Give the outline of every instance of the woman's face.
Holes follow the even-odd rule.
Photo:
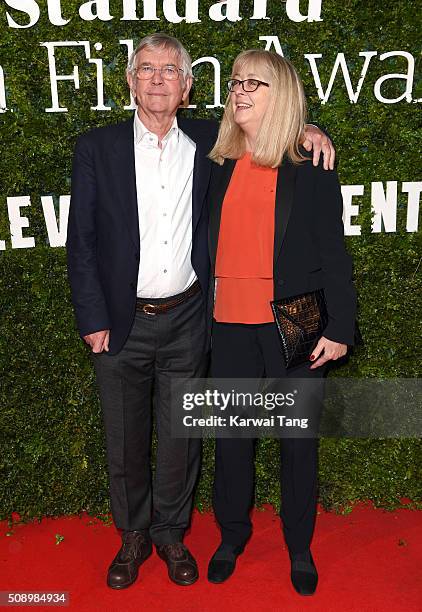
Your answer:
[[[270,86],[260,85],[254,92],[245,92],[240,84],[236,85],[233,92],[230,95],[234,118],[235,123],[241,127],[245,132],[255,134],[257,133],[268,106],[271,94],[271,85],[266,71],[252,66],[244,65],[239,72],[233,72],[232,79],[237,79],[241,81],[248,79],[256,79],[270,84]]]

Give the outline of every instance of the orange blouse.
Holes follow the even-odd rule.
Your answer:
[[[258,166],[251,161],[251,155],[247,152],[236,164],[232,177],[223,202],[215,268],[216,286],[214,317],[218,322],[243,323],[265,323],[274,321],[270,303],[273,298],[273,259],[274,235],[275,195],[278,169]]]

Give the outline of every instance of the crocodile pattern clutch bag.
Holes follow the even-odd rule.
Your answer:
[[[309,362],[309,358],[328,322],[328,316],[323,288],[315,291],[295,296],[272,301],[271,305],[281,342],[286,368],[291,368]]]

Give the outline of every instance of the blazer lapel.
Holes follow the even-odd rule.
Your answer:
[[[293,203],[297,167],[285,158],[278,171],[276,192],[275,213],[274,252],[273,260],[275,268],[286,232],[289,219]]]
[[[223,202],[236,164],[236,160],[229,159],[225,159],[223,166],[214,165],[213,170],[214,175],[211,179],[210,201],[211,201],[210,209],[209,228],[209,250],[212,267],[214,268],[216,256],[222,209]]]
[[[201,213],[203,207],[208,186],[211,169],[211,161],[206,157],[214,144],[209,139],[201,135],[201,131],[195,123],[182,117],[177,118],[179,127],[189,138],[195,142],[196,148],[194,159],[192,195],[192,235],[194,235]]]
[[[196,150],[194,160],[193,176],[192,199],[192,235],[194,235],[201,213],[203,207],[208,186],[211,169],[211,160],[206,157],[210,150],[209,145],[200,139],[196,143]]]
[[[130,236],[137,250],[139,249],[139,229],[135,166],[134,145],[133,118],[130,121],[124,122],[114,143],[113,152],[115,159],[116,176],[119,182],[118,192],[120,197],[120,206],[129,231]]]

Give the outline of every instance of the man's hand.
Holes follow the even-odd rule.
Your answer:
[[[307,151],[311,151],[313,148],[313,165],[317,167],[321,152],[323,153],[323,166],[325,170],[334,169],[335,155],[335,150],[330,139],[318,128],[315,126],[307,124],[304,130],[304,135],[302,145]]]
[[[84,341],[91,347],[93,353],[100,353],[103,351],[109,352],[109,338],[110,330],[103,330],[96,332],[87,335],[83,337]]]
[[[348,345],[332,341],[322,336],[309,359],[314,363],[309,369],[315,369],[330,360],[336,360],[347,354],[347,346]]]

